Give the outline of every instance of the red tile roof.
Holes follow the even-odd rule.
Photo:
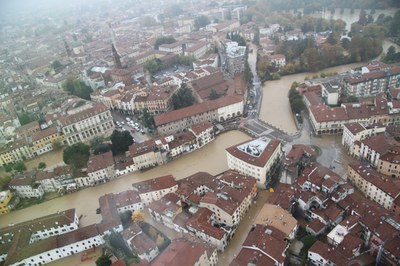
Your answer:
[[[220,108],[226,106],[241,102],[243,100],[235,96],[228,96],[214,100],[208,101],[198,104],[193,105],[188,107],[172,111],[167,113],[161,114],[153,118],[157,127],[173,122],[178,121],[191,116]]]
[[[252,228],[242,246],[242,248],[238,255],[235,259],[230,265],[237,265],[246,266],[250,263],[256,262],[256,265],[276,265],[275,261],[283,265],[285,258],[282,254],[283,254],[287,247],[287,244],[284,239],[285,235],[277,229],[271,226],[261,225],[259,224]],[[270,258],[271,256],[273,260]]]
[[[50,127],[42,131],[36,132],[32,137],[32,141],[36,141],[50,136],[57,133],[58,131],[56,127],[54,126],[52,127]]]
[[[187,226],[192,228],[207,235],[219,240],[221,240],[225,237],[227,233],[222,229],[214,226],[211,223],[211,217],[213,214],[213,212],[206,208],[199,208],[197,212],[190,218],[187,220],[186,225]]]
[[[114,163],[113,156],[111,151],[110,151],[103,154],[95,155],[90,156],[87,166],[87,173],[92,173],[109,167],[113,165],[114,165]]]
[[[134,189],[138,191],[140,195],[141,194],[150,192],[155,191],[171,188],[177,185],[178,184],[172,175],[168,175],[160,177],[159,177],[149,180],[136,183],[132,185]]]
[[[74,123],[81,121],[99,114],[108,111],[108,109],[104,104],[100,103],[94,103],[94,106],[90,108],[84,110],[75,114],[73,114],[65,116],[59,118],[59,121],[62,126],[67,126]]]
[[[192,266],[196,264],[201,256],[206,252],[205,248],[201,245],[197,243],[191,242],[185,239],[181,238],[176,239],[172,240],[171,244],[159,255],[152,261],[151,265],[154,266],[178,265],[181,266]]]
[[[317,106],[312,106],[311,105],[310,110],[316,121],[320,123],[324,122],[339,121],[343,121],[348,120],[348,116],[344,108],[342,107],[336,107],[332,108],[324,105],[319,105]]]

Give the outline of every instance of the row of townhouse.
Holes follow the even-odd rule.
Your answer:
[[[177,189],[172,192],[165,190],[166,194],[161,198],[149,204],[148,208],[153,219],[178,232],[186,233],[190,233],[202,240],[211,244],[221,251],[223,251],[231,238],[241,220],[250,207],[257,192],[256,181],[252,178],[246,177],[234,171],[229,170],[220,176],[216,178],[208,173],[200,172],[178,181]],[[189,209],[185,208],[186,205]]]
[[[55,119],[54,124],[48,128],[43,130],[36,130],[31,132],[29,128],[25,131],[24,136],[21,136],[13,142],[9,143],[0,150],[0,164],[4,165],[21,161],[40,155],[53,150],[54,146],[58,144],[66,144],[71,145],[78,142],[88,142],[93,138],[97,136],[110,136],[115,128],[110,111],[103,104],[95,103],[79,103],[72,109]],[[25,132],[30,132],[29,135]]]
[[[174,81],[166,84],[148,87],[148,88],[141,86],[126,86],[121,83],[119,83],[108,89],[98,90],[92,93],[91,96],[92,101],[105,104],[110,109],[117,109],[129,113],[143,112],[146,108],[152,114],[164,113],[172,109],[172,96],[176,91],[180,83]]]
[[[356,164],[349,164],[348,169],[347,177],[353,184],[356,187],[363,193],[365,197],[374,201],[384,208],[387,209],[392,209],[394,200],[400,196],[400,185],[392,180],[386,178],[381,175],[369,165],[363,165],[360,163]]]
[[[163,135],[168,134],[172,134],[182,132],[189,127],[204,122],[212,122],[216,121],[221,122],[233,118],[241,116],[243,113],[243,99],[236,96],[226,96],[218,99],[201,103],[155,116],[154,119],[158,133]]]
[[[400,225],[398,221],[398,217],[395,217],[391,211],[385,209],[369,199],[363,198],[361,202],[359,196],[352,195],[347,197],[338,204],[350,215],[350,219],[355,219],[358,223],[354,226],[348,226],[353,223],[351,221],[348,225],[342,224],[345,230],[339,230],[337,237],[347,237],[347,234],[352,234],[357,236],[361,239],[363,244],[369,251],[370,255],[374,257],[379,265],[398,265],[400,256],[398,247],[400,242]],[[345,238],[342,243],[339,244],[339,247],[344,242]]]
[[[11,243],[14,239],[19,231],[24,228],[30,231],[31,233],[28,239],[28,243],[34,243],[48,238],[53,236],[67,233],[78,229],[79,225],[79,221],[78,216],[75,209],[67,209],[69,210],[61,211],[45,216],[41,217],[17,224],[13,224],[7,227],[0,229],[0,244],[4,244]]]
[[[345,78],[343,82],[344,92],[347,96],[364,97],[369,97],[374,96],[378,94],[387,92],[388,89],[392,88],[396,88],[400,86],[400,65],[385,65],[379,62],[373,61],[367,66],[367,68],[375,64],[378,69],[374,71],[368,71],[368,73],[354,74],[350,76]]]
[[[126,168],[118,171],[118,175],[126,172],[144,169],[164,164],[171,160],[200,148],[212,141],[215,137],[214,126],[209,122],[204,122],[187,128],[187,131],[180,134],[176,134],[158,138],[153,140],[149,140],[141,143],[135,143],[130,146],[126,155],[128,162]]]
[[[58,119],[58,125],[61,129],[67,144],[70,145],[80,142],[88,142],[96,136],[110,136],[114,130],[115,126],[110,111],[105,105],[98,103],[88,103],[83,106],[76,106],[76,109]]]
[[[378,126],[365,127],[358,123],[351,123],[349,124],[345,124],[342,139],[342,143],[350,155],[369,162],[379,173],[396,178],[400,177],[400,162],[398,159],[399,151],[400,153],[399,142],[394,138],[387,134],[386,127],[377,125]]]
[[[309,112],[309,117],[314,133],[318,135],[325,134],[333,134],[342,133],[344,129],[344,125],[348,123],[359,123],[366,127],[378,124],[386,125],[399,124],[400,118],[398,107],[395,103],[398,101],[393,99],[390,103],[384,94],[374,97],[372,104],[367,102],[355,103],[349,103],[343,104],[339,107],[330,107],[320,103],[316,105],[310,104],[316,100],[314,100],[316,92],[308,92],[304,94],[304,100]]]
[[[3,190],[5,191],[0,191],[0,215],[9,213],[11,210],[15,208],[20,201],[20,198],[14,193],[9,190]]]
[[[54,168],[43,171],[31,172],[27,172],[18,174],[10,181],[9,186],[20,198],[41,198],[45,193],[58,192],[58,193],[71,192],[83,187],[93,186],[98,184],[107,182],[116,177],[115,170],[115,165],[112,153],[111,151],[106,153],[97,155],[91,155],[88,161],[86,171],[77,176],[74,176],[71,166],[66,165],[58,166]]]

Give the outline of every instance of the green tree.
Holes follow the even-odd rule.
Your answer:
[[[14,165],[12,163],[4,165],[4,168],[7,173],[12,172],[13,168],[14,170]]]
[[[172,37],[160,37],[158,38],[157,38],[154,44],[154,49],[158,50],[159,46],[163,44],[171,44],[176,42],[176,39]]]
[[[395,37],[399,37],[400,33],[400,10],[396,12],[393,18],[390,23],[389,28],[389,32],[390,36]]]
[[[42,170],[46,168],[46,163],[44,162],[39,162],[38,167],[38,169]]]
[[[90,87],[80,80],[75,78],[68,78],[67,80],[63,82],[62,86],[64,90],[74,95],[83,99],[90,100],[90,95],[93,91]]]
[[[56,151],[61,149],[62,147],[62,143],[58,140],[56,140],[52,142],[52,146],[55,151],[56,149]]]
[[[180,55],[178,59],[178,64],[187,66],[192,67],[193,65],[193,61],[194,63],[195,59],[193,56]]]
[[[96,263],[96,266],[109,266],[113,263],[112,262],[108,256],[104,254],[98,258],[95,263]]]
[[[21,173],[27,169],[23,161],[17,161],[19,162],[15,163],[13,167],[15,171]]]
[[[352,95],[351,95],[347,97],[346,102],[351,103],[355,103],[359,102],[357,97]]]
[[[142,118],[141,120],[143,124],[146,128],[153,129],[155,128],[155,124],[153,115],[149,112],[147,108],[146,107],[143,111]]]
[[[63,154],[63,160],[65,164],[71,165],[76,169],[80,169],[86,166],[90,155],[90,148],[88,145],[81,143],[77,143],[64,149]]]
[[[195,101],[195,99],[193,95],[191,90],[188,88],[187,87],[185,83],[183,83],[180,88],[172,97],[172,104],[174,108],[174,110],[180,109],[185,107],[193,105]]]
[[[227,33],[227,35],[228,39],[233,40],[231,41],[237,42],[239,46],[246,46],[246,40],[240,35],[236,33],[230,32],[232,33]]]
[[[292,82],[291,86],[291,90],[295,90],[299,85],[297,81],[293,81],[295,82]]]
[[[204,15],[201,15],[197,17],[194,22],[194,26],[195,30],[199,30],[199,29],[204,27],[208,25],[209,23],[210,25],[210,21],[208,17]]]
[[[147,61],[144,65],[144,68],[152,75],[153,75],[165,68],[164,64],[160,61],[157,59],[153,60],[151,60]]]
[[[34,117],[30,114],[26,113],[22,113],[22,114],[18,116],[19,121],[21,125],[24,125],[29,123],[35,121]]]
[[[208,100],[214,100],[218,98],[219,98],[219,96],[217,92],[216,93],[215,89],[211,89],[211,90],[210,94],[208,98],[210,99]]]
[[[119,154],[123,152],[125,152],[129,150],[129,146],[133,144],[133,139],[129,132],[130,131],[125,131],[119,132],[121,131],[114,130],[114,131],[111,136],[111,139],[112,145],[111,149],[114,155]]]
[[[51,66],[56,73],[58,73],[63,67],[63,65],[57,60],[56,60],[52,62]]]
[[[306,57],[308,68],[308,70],[314,72],[320,70],[322,66],[321,61],[320,54],[319,54],[317,49],[315,48],[307,48],[304,53]]]
[[[362,25],[363,26],[367,25],[368,21],[367,14],[365,10],[363,9],[361,9],[359,16],[358,24]]]
[[[0,191],[5,190],[5,189],[10,181],[11,181],[11,176],[7,176],[9,175],[0,177]]]
[[[120,213],[120,217],[121,221],[122,224],[124,229],[129,227],[131,225],[132,221],[131,219],[132,211],[128,211],[130,210],[126,211],[122,213]]]

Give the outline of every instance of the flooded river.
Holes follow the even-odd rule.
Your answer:
[[[119,192],[132,188],[132,183],[153,178],[164,175],[171,174],[178,179],[186,177],[199,171],[205,171],[215,175],[228,169],[226,161],[225,148],[250,139],[250,137],[239,131],[231,131],[218,136],[216,140],[207,145],[201,149],[187,155],[167,164],[142,173],[134,173],[117,179],[113,181],[99,186],[87,188],[77,192],[36,205],[1,216],[0,223],[0,227],[6,226],[12,223],[16,223],[28,220],[70,208],[76,208],[78,215],[83,215],[80,226],[84,226],[99,222],[101,217],[94,212],[98,206],[98,198],[106,193]],[[39,156],[38,161],[44,161]]]
[[[310,78],[314,75],[317,75],[323,72],[336,72],[341,73],[364,64],[365,63],[354,63],[356,64],[351,64],[328,68],[316,73],[303,73],[284,76],[279,80],[265,82],[263,86],[263,96],[262,105],[259,116],[260,119],[268,123],[289,133],[293,133],[297,131],[296,127],[290,107],[288,99],[288,92],[293,81],[303,82],[306,77]]]

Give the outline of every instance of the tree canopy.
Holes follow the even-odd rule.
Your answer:
[[[181,87],[172,97],[172,104],[175,110],[190,106],[194,104],[195,100],[191,90],[183,83],[181,86]]]
[[[35,119],[33,115],[31,114],[26,113],[22,113],[22,114],[18,116],[19,121],[21,125],[24,125],[29,123],[35,121]]]
[[[176,42],[176,39],[172,37],[161,37],[157,38],[154,44],[154,48],[157,50],[158,50],[160,45],[165,44],[171,44]]]
[[[238,43],[239,46],[246,46],[246,40],[240,35],[236,33],[232,32],[231,33],[227,33],[227,38]]]
[[[64,90],[74,95],[83,99],[90,100],[90,95],[93,91],[90,87],[80,80],[75,78],[68,78],[67,80],[63,82],[62,86]]]
[[[108,256],[104,254],[98,258],[95,263],[96,263],[96,266],[109,266],[113,263],[112,262]]]
[[[60,72],[63,67],[63,65],[57,60],[56,60],[52,62],[51,66],[56,73]]]
[[[125,131],[119,132],[121,131],[114,130],[114,131],[111,136],[111,139],[112,145],[111,149],[114,155],[117,154],[128,151],[129,150],[129,146],[133,144],[133,139],[129,132],[130,131]]]
[[[85,167],[87,164],[90,154],[90,148],[88,145],[81,143],[76,143],[64,149],[63,154],[63,160],[65,164],[72,165],[75,169],[79,169]]]
[[[204,15],[201,15],[197,17],[194,22],[194,26],[195,30],[199,30],[199,29],[204,27],[208,25],[209,23],[210,25],[210,21],[208,17]]]
[[[146,128],[153,129],[155,128],[155,124],[153,115],[149,112],[147,108],[146,107],[143,111],[143,113],[141,119],[143,124]]]
[[[46,163],[44,162],[39,162],[38,167],[38,169],[42,170],[46,168]]]
[[[15,171],[20,173],[26,171],[27,168],[26,167],[23,161],[19,161],[15,163],[13,167],[13,168]]]

